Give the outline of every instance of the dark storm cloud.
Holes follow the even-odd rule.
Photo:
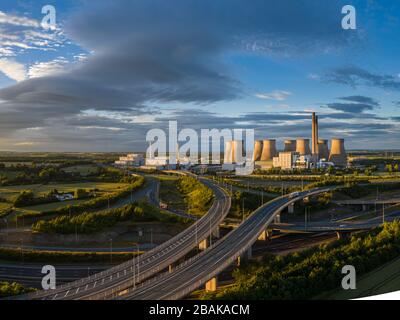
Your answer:
[[[345,3],[341,0],[324,3],[314,0],[297,1],[285,0],[255,0],[250,3],[244,0],[197,1],[193,0],[176,0],[172,1],[156,0],[136,1],[119,0],[115,1],[85,1],[83,6],[66,24],[66,35],[92,53],[88,59],[71,70],[58,75],[31,79],[0,90],[0,122],[5,124],[3,134],[23,128],[51,125],[78,115],[88,109],[127,112],[137,116],[147,104],[179,102],[202,105],[222,100],[234,99],[242,95],[242,86],[223,62],[222,55],[232,52],[255,52],[259,54],[274,54],[287,55],[339,48],[353,43],[348,39],[357,33],[344,32],[340,27],[340,9]]]
[[[368,104],[358,103],[329,103],[325,105],[327,106],[327,107],[335,110],[347,112],[352,113],[361,113],[367,110],[373,110],[374,108],[375,107]]]
[[[363,117],[365,117],[364,111],[371,111],[379,107],[379,102],[372,98],[364,96],[350,96],[337,98],[346,102],[338,102],[325,104],[324,106],[331,109],[339,111],[344,112],[346,117],[350,114],[362,114]],[[367,117],[374,116],[371,114],[367,114]]]
[[[341,100],[358,103],[362,103],[367,104],[373,106],[379,106],[379,102],[374,99],[370,97],[362,96],[359,95],[355,96],[350,96],[338,98]]]
[[[400,90],[400,83],[399,79],[397,75],[381,74],[373,73],[359,67],[355,66],[348,66],[334,69],[326,73],[322,79],[328,82],[333,82],[351,86],[356,87],[360,85],[365,85],[390,90]]]

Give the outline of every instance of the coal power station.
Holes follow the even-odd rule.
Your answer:
[[[262,140],[255,140],[252,159],[256,167],[263,168],[267,168],[278,167],[282,169],[298,169],[325,168],[330,166],[347,167],[347,156],[344,144],[344,139],[340,138],[332,138],[329,149],[328,139],[319,139],[319,119],[314,111],[311,115],[311,146],[309,138],[301,137],[294,139],[288,139],[284,140],[284,146],[281,152],[277,151],[276,139],[266,138]],[[225,164],[234,164],[239,162],[237,160],[244,148],[243,141],[236,140],[226,142],[225,146],[224,161]]]

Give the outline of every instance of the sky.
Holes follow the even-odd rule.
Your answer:
[[[255,129],[257,139],[276,139],[279,147],[285,139],[311,136],[311,111],[319,115],[320,137],[327,139],[337,137],[344,138],[346,149],[400,149],[400,3],[395,0],[362,0],[357,1],[325,0],[118,0],[111,1],[67,0],[2,0],[0,4],[0,150],[17,151],[90,151],[107,152],[144,151],[146,147],[146,133],[153,128],[166,128],[169,120],[177,120],[179,128],[208,129],[240,128]],[[351,4],[356,10],[356,29],[342,29],[342,7]],[[42,8],[46,5],[53,5],[56,11],[56,27],[50,31],[40,25],[43,18]]]

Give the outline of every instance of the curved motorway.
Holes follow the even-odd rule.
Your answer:
[[[115,292],[115,298],[124,299],[156,300],[167,299],[171,300],[183,298],[217,275],[247,251],[257,239],[261,232],[266,229],[278,213],[290,204],[303,198],[332,190],[334,188],[330,187],[301,192],[299,192],[294,198],[289,195],[280,197],[271,201],[254,211],[252,215],[237,228],[221,239],[205,251],[181,264],[171,273],[164,273],[139,285],[124,292]]]
[[[83,279],[69,283],[51,291],[41,291],[31,294],[15,297],[15,299],[50,299],[54,300],[65,299],[69,300],[74,299],[105,299],[113,296],[116,292],[120,292],[131,287],[163,270],[183,257],[193,249],[202,240],[206,239],[214,230],[225,217],[229,211],[231,203],[231,199],[223,189],[206,179],[199,180],[213,190],[215,197],[214,201],[207,214],[193,224],[175,237],[146,253],[136,258],[104,271]]]

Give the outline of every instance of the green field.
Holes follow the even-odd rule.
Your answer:
[[[321,295],[315,298],[322,299],[352,299],[381,294],[390,292],[400,290],[400,258],[397,259],[386,264],[381,267],[376,269],[369,273],[357,278],[356,286],[356,290],[348,290],[338,289]]]
[[[95,173],[97,169],[97,166],[88,164],[89,165],[79,165],[68,167],[63,169],[63,171],[70,173],[78,173],[82,175],[82,176],[86,176],[92,173]]]
[[[35,194],[35,196],[39,196],[48,192],[56,188],[60,192],[72,192],[79,188],[84,189],[99,189],[99,193],[105,193],[114,192],[129,185],[125,183],[116,183],[94,182],[83,182],[81,183],[59,184],[48,184],[44,185],[42,184],[28,185],[8,186],[0,187],[0,197],[9,200],[11,200],[23,190],[32,190]]]

